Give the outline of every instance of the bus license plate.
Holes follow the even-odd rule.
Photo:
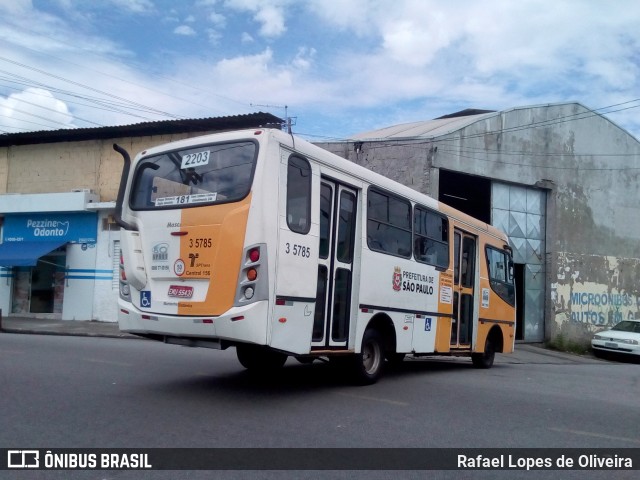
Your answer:
[[[175,285],[170,285],[168,292],[168,297],[188,298],[192,298],[193,294],[193,287],[189,286]]]

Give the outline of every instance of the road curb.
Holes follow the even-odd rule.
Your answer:
[[[99,338],[131,339],[134,340],[143,340],[144,338],[129,334],[124,333],[119,335],[113,334],[107,334],[91,332],[71,332],[67,331],[33,330],[26,329],[6,328],[0,326],[0,333],[17,334],[43,335],[58,336],[90,337]]]

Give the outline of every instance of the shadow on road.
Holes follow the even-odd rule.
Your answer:
[[[222,394],[235,397],[268,395],[273,396],[286,396],[308,392],[316,393],[320,390],[342,389],[350,387],[364,391],[369,387],[356,386],[347,371],[327,362],[316,361],[311,364],[298,364],[290,359],[284,367],[269,374],[259,374],[245,370],[239,367],[237,372],[225,374],[202,374],[161,384],[156,384],[155,388],[163,392],[178,392],[182,395],[191,393],[199,395],[215,392],[217,396]],[[420,375],[426,383],[434,376],[447,372],[465,372],[473,368],[470,362],[457,359],[431,359],[408,360],[396,365],[386,364],[383,375],[378,384],[383,386],[387,382]],[[493,369],[500,369],[501,365],[494,365]]]
[[[626,354],[614,352],[600,352],[596,353],[594,350],[594,355],[598,358],[609,361],[621,363],[625,363],[640,364],[640,356],[630,354]]]

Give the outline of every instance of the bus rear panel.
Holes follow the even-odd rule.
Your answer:
[[[173,337],[196,337],[266,343],[266,322],[268,315],[268,286],[267,251],[265,245],[244,246],[252,200],[251,189],[256,170],[259,142],[255,139],[198,143],[186,141],[170,145],[171,150],[153,149],[139,155],[135,160],[122,216],[137,229],[121,231],[121,287],[119,321],[122,330],[134,333]],[[243,322],[247,317],[251,317],[251,322]]]

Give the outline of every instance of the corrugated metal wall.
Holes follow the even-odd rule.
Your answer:
[[[509,236],[515,263],[525,265],[524,294],[524,305],[518,308],[524,308],[524,342],[542,342],[544,337],[545,253],[545,220],[546,198],[543,190],[507,184],[493,181],[492,186],[492,197],[491,212],[492,224],[506,232]]]

